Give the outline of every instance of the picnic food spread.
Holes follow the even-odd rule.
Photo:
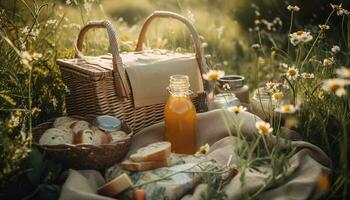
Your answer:
[[[48,145],[71,144],[87,144],[96,145],[107,144],[111,142],[122,140],[128,137],[128,136],[125,132],[120,130],[111,132],[105,132],[90,123],[86,121],[77,119],[73,117],[58,117],[54,122],[52,128],[46,130],[42,135],[39,141],[39,145]]]

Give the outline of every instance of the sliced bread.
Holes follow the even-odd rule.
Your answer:
[[[55,128],[51,128],[47,130],[43,133],[43,134],[39,140],[39,144],[42,145],[50,145],[69,144],[73,144],[74,136],[73,138],[73,133],[68,129],[61,129]]]
[[[97,140],[99,138],[101,138],[100,142],[102,143],[100,144],[107,144],[111,142],[112,140],[111,135],[107,134],[101,130],[97,127],[93,126],[91,129],[94,131],[95,135],[96,138],[97,136]]]
[[[124,173],[119,176],[115,178],[98,188],[97,193],[106,196],[113,197],[125,190],[132,186],[133,184],[129,177],[126,173]]]
[[[94,144],[94,139],[93,134],[94,136],[94,131],[93,131],[90,129],[84,129],[86,130],[82,130],[75,134],[74,135],[74,143],[77,144]]]
[[[114,132],[109,132],[108,135],[110,135],[112,142],[120,141],[125,139],[129,137],[128,136],[124,131],[112,131]]]
[[[91,124],[89,122],[81,120],[75,122],[69,127],[72,129],[73,133],[77,133],[81,131],[86,129],[90,129],[91,128]]]
[[[121,167],[122,166],[124,170],[133,171],[143,171],[148,170],[155,169],[163,167],[166,167],[170,165],[170,160],[166,159],[168,160],[154,161],[135,162],[130,160],[126,160],[121,163]]]
[[[98,145],[105,144],[110,142],[110,137],[104,133],[104,132],[91,129],[84,129],[86,130],[82,130],[75,134],[74,139],[74,143],[77,144],[85,144]]]
[[[131,155],[130,156],[130,160],[138,162],[145,161],[161,161],[165,160],[170,156],[171,152],[171,143],[169,142],[164,142],[166,141],[162,142],[158,142],[150,144],[137,150],[137,152]]]
[[[56,119],[53,124],[53,127],[56,128],[66,129],[70,128],[70,127],[73,123],[77,121],[77,120],[71,117],[63,116],[64,117],[60,117],[56,118]]]

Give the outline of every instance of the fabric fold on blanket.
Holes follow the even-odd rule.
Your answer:
[[[260,166],[258,171],[250,169],[245,170],[245,179],[246,183],[243,188],[240,181],[241,173],[238,173],[224,188],[224,190],[230,200],[235,200],[242,199],[242,191],[246,192],[250,195],[254,195],[257,191],[263,187],[262,191],[259,195],[259,199],[317,199],[325,192],[318,186],[322,176],[327,176],[330,172],[330,161],[326,154],[317,147],[309,143],[302,141],[291,141],[291,145],[296,148],[296,153],[290,158],[290,166],[288,170],[288,177],[283,179],[281,178],[276,185],[268,186],[264,187],[266,178],[271,174],[271,169],[269,165]],[[240,126],[240,133],[248,142],[256,133],[255,122],[261,119],[250,113],[244,112],[237,115],[224,110],[216,110],[205,113],[197,114],[197,148],[207,143],[211,145],[210,151],[208,155],[208,159],[213,159],[217,162],[225,165],[232,154],[232,159],[231,163],[236,164],[239,160],[233,149],[238,140],[237,136],[236,127],[229,125],[228,121],[233,121]],[[62,189],[60,199],[81,199],[102,200],[111,198],[100,196],[95,193],[98,187],[105,182],[102,176],[99,172],[92,170],[70,170],[69,175]],[[164,138],[164,123],[158,123],[143,130],[135,135],[128,156],[141,147],[150,143],[163,140]],[[207,190],[207,184],[199,184],[194,189],[192,194],[187,194],[181,198],[185,200],[194,199],[201,199],[200,195]],[[283,136],[290,138],[301,138],[296,133],[287,129],[283,129]],[[280,138],[280,144],[283,144],[283,138]]]

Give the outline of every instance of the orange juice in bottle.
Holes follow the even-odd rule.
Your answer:
[[[189,77],[184,75],[174,75],[170,77],[170,83],[168,88],[170,95],[165,106],[164,112],[165,116],[165,139],[171,143],[172,147],[172,151],[176,153],[187,154],[191,154],[195,153],[196,149],[196,111],[194,106],[189,96],[190,92],[189,88],[190,86],[189,81]]]

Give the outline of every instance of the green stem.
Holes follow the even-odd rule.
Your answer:
[[[288,43],[287,51],[289,57],[290,49],[290,45],[289,36],[291,33],[293,24],[294,12],[295,11],[291,11],[291,15],[290,24],[289,30],[287,38],[287,45]]]
[[[319,32],[319,33],[313,43],[310,49],[302,63],[301,68],[303,67],[307,60],[314,48],[320,37],[324,30],[322,28]],[[333,9],[332,11],[329,16],[328,16],[326,20],[325,25],[327,25],[329,21],[331,16],[333,15],[334,11]]]

